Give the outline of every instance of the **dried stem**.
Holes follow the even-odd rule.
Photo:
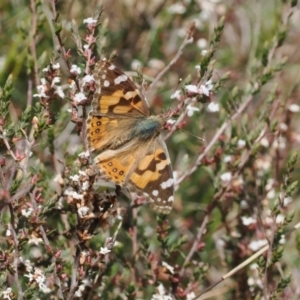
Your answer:
[[[161,79],[171,67],[175,64],[182,54],[185,47],[193,42],[193,38],[192,35],[194,30],[193,26],[195,25],[193,24],[192,24],[187,32],[184,40],[173,59],[170,62],[156,77],[153,82],[149,85],[149,87],[148,91],[154,87]]]
[[[36,1],[34,0],[30,0],[30,4],[29,6],[31,13],[31,29],[30,44],[29,46],[31,53],[33,61],[33,65],[34,79],[35,86],[37,86],[39,83],[40,82],[38,70],[39,70],[38,65],[37,55],[36,50],[36,45],[37,25],[37,20]]]

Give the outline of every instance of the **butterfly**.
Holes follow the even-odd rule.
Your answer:
[[[164,115],[151,116],[149,105],[146,99],[134,84],[132,80],[113,64],[105,58],[96,63],[93,74],[95,81],[95,91],[92,102],[92,109],[89,114],[86,125],[87,131],[87,146],[90,151],[102,151],[94,158],[94,163],[104,177],[115,184],[124,187],[140,196],[145,196],[150,202],[150,206],[159,213],[167,214],[171,212],[174,199],[174,179],[168,151],[160,132],[163,128],[168,118]]]

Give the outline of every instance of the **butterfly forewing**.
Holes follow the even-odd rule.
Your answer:
[[[94,74],[96,89],[92,104],[94,114],[107,115],[118,115],[118,117],[133,117],[148,116],[150,113],[149,106],[146,100],[142,96],[134,84],[126,74],[125,74],[114,65],[106,60],[101,60],[95,65]]]

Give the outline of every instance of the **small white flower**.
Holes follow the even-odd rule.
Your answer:
[[[269,190],[266,196],[267,199],[274,199],[276,197],[276,193],[274,188],[271,188],[273,189]]]
[[[201,49],[205,49],[207,47],[208,43],[208,41],[206,39],[202,38],[201,38],[197,41],[196,45],[197,43],[197,46]]]
[[[181,90],[177,90],[171,95],[171,99],[179,99],[181,94]]]
[[[217,103],[212,102],[210,103],[209,103],[207,107],[207,111],[214,113],[214,112],[218,112],[219,110],[219,104]]]
[[[90,49],[89,48],[89,46],[90,45],[87,44],[83,45],[83,49],[86,50]]]
[[[106,247],[101,247],[100,251],[100,255],[101,254],[105,255],[111,252],[111,250],[110,250]]]
[[[24,209],[21,210],[21,214],[27,218],[31,216],[32,212],[34,211],[33,208],[29,207],[30,208]]]
[[[140,61],[136,59],[134,59],[131,64],[131,69],[134,70],[139,70],[137,69],[141,68],[142,65]]]
[[[209,97],[209,92],[208,88],[204,85],[201,85],[200,88],[201,93],[208,97]]]
[[[253,270],[257,270],[259,268],[257,263],[254,263],[250,265],[250,269]]]
[[[210,92],[213,88],[212,80],[211,79],[209,80],[205,83],[205,85]]]
[[[82,186],[82,190],[84,190],[84,191],[89,189],[90,184],[88,183],[90,182],[87,181],[83,182]]]
[[[175,121],[177,120],[172,119],[170,119],[165,123],[172,125],[177,122]]]
[[[208,51],[206,50],[202,50],[201,53],[202,56],[205,56],[206,55]]]
[[[185,13],[186,9],[185,6],[180,3],[176,3],[174,4],[170,6],[169,5],[168,12],[171,14],[181,14]]]
[[[199,111],[200,111],[199,108],[189,105],[186,107],[187,113],[187,114],[189,117],[193,116],[194,112]]]
[[[257,220],[255,219],[256,218],[243,216],[241,217],[243,225],[248,226],[252,224],[256,224],[257,222]]]
[[[161,283],[158,287],[158,291],[160,295],[165,295],[165,289],[163,285]]]
[[[50,67],[48,66],[41,71],[46,72],[48,72],[50,69]]]
[[[64,92],[61,86],[55,86],[55,94],[57,94],[60,98],[64,98],[65,96]]]
[[[284,215],[280,214],[279,213],[276,217],[276,223],[279,224],[283,223],[285,219]]]
[[[296,113],[300,111],[300,106],[297,104],[290,104],[288,107],[288,108],[291,112]]]
[[[220,177],[223,182],[227,182],[231,180],[232,176],[231,172],[225,172],[227,173],[223,173]]]
[[[33,268],[31,264],[30,260],[26,260],[24,261],[22,257],[20,257],[20,261],[23,262],[24,266],[25,264],[26,271],[30,273],[31,272],[33,271]]]
[[[285,207],[289,206],[287,205],[293,201],[292,197],[285,197],[283,200],[283,206]]]
[[[84,93],[80,92],[76,94],[75,93],[74,99],[75,103],[79,104],[80,103],[83,101],[85,101],[87,98]]]
[[[56,83],[59,83],[61,79],[59,78],[61,77],[56,77],[58,76],[54,77],[51,83],[52,88]]]
[[[162,266],[166,267],[172,275],[173,273],[174,275],[174,267],[170,266],[168,263],[164,262],[162,262]]]
[[[64,194],[73,198],[74,199],[81,200],[83,199],[83,195],[79,194],[78,193],[74,191],[66,190],[64,193]]]
[[[186,295],[186,300],[195,300],[196,298],[196,294],[193,292],[189,293]]]
[[[71,80],[69,84],[69,89],[72,90],[76,87],[76,84],[74,80]]]
[[[263,147],[268,148],[269,147],[269,143],[268,139],[264,137],[264,138],[261,139],[260,143]]]
[[[88,158],[90,157],[90,152],[89,151],[85,151],[80,153],[79,152],[78,157],[83,158],[81,157]]]
[[[246,141],[244,140],[239,139],[237,143],[237,147],[240,149],[245,147],[246,143]]]
[[[57,63],[52,65],[52,69],[55,70],[60,68],[60,65],[61,64]]]
[[[288,125],[282,122],[281,123],[280,122],[278,126],[281,131],[287,131],[288,129]]]
[[[6,236],[9,237],[11,236],[11,231],[12,230],[8,229],[6,231]]]
[[[173,300],[172,296],[168,295],[166,295],[166,292],[164,287],[161,283],[157,288],[158,292],[158,294],[156,294],[152,295],[152,296],[151,300]]]
[[[273,145],[273,146],[275,149],[279,149],[283,150],[286,149],[286,138],[282,136],[279,136],[278,138],[274,140]]]
[[[201,68],[201,66],[199,65],[197,65],[196,64],[195,69],[200,70]]]
[[[78,182],[79,180],[79,175],[75,174],[77,175],[72,176],[72,175],[68,177],[74,182]]]
[[[75,293],[75,297],[82,298],[83,294],[82,293],[85,289],[86,288],[85,284],[81,284],[81,286],[80,284],[76,292]]]
[[[71,66],[70,73],[73,73],[79,75],[77,74],[81,74],[81,69],[76,65],[74,64]]]
[[[283,245],[284,244],[286,243],[285,235],[281,235],[280,238],[279,243]]]
[[[240,203],[241,208],[244,209],[248,209],[249,207],[248,202],[246,200],[242,200]]]
[[[11,300],[10,293],[12,293],[12,289],[8,287],[6,290],[2,291],[2,295],[3,299],[6,299]]]
[[[42,238],[32,237],[34,238],[30,238],[28,241],[28,244],[33,244],[37,246],[38,245],[41,243],[43,243],[43,242]]]
[[[95,80],[93,76],[94,75],[89,75],[89,74],[85,76],[84,76],[82,80],[83,81],[83,85],[85,85],[85,84],[94,82]]]
[[[225,163],[228,163],[232,161],[232,156],[230,155],[226,155],[223,160]]]
[[[267,239],[262,239],[264,240],[258,240],[250,242],[249,247],[250,250],[254,251],[254,252],[259,250],[260,249],[264,246],[268,244],[268,243]]]
[[[78,214],[80,218],[82,218],[87,215],[90,209],[86,206],[83,206],[78,209]]]
[[[83,23],[86,24],[90,24],[95,25],[97,22],[97,20],[93,19],[94,18],[90,17],[86,19],[84,19]]]
[[[198,93],[199,91],[198,87],[195,85],[186,85],[185,88],[187,92],[192,93]]]
[[[37,86],[37,88],[38,94],[34,94],[33,97],[48,98],[49,98],[46,94],[47,88],[45,84],[47,83],[40,85]],[[43,77],[41,80],[42,82]]]
[[[225,245],[225,241],[224,240],[219,238],[219,239],[216,240],[216,243],[218,247],[224,247]]]

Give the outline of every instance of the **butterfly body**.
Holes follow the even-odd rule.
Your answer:
[[[134,125],[132,129],[132,131],[133,137],[137,137],[143,140],[151,139],[157,135],[163,127],[165,120],[163,117],[159,116],[150,116],[145,118],[139,119],[137,121]]]
[[[154,210],[165,214],[171,211],[174,198],[174,183],[173,174],[167,149],[160,133],[167,119],[164,115],[151,116],[148,104],[132,82],[122,71],[106,60],[100,60],[95,67],[94,74],[96,89],[92,103],[92,108],[87,121],[87,141],[88,147],[91,151],[95,150],[102,151],[94,160],[102,175],[112,182],[149,199]]]

